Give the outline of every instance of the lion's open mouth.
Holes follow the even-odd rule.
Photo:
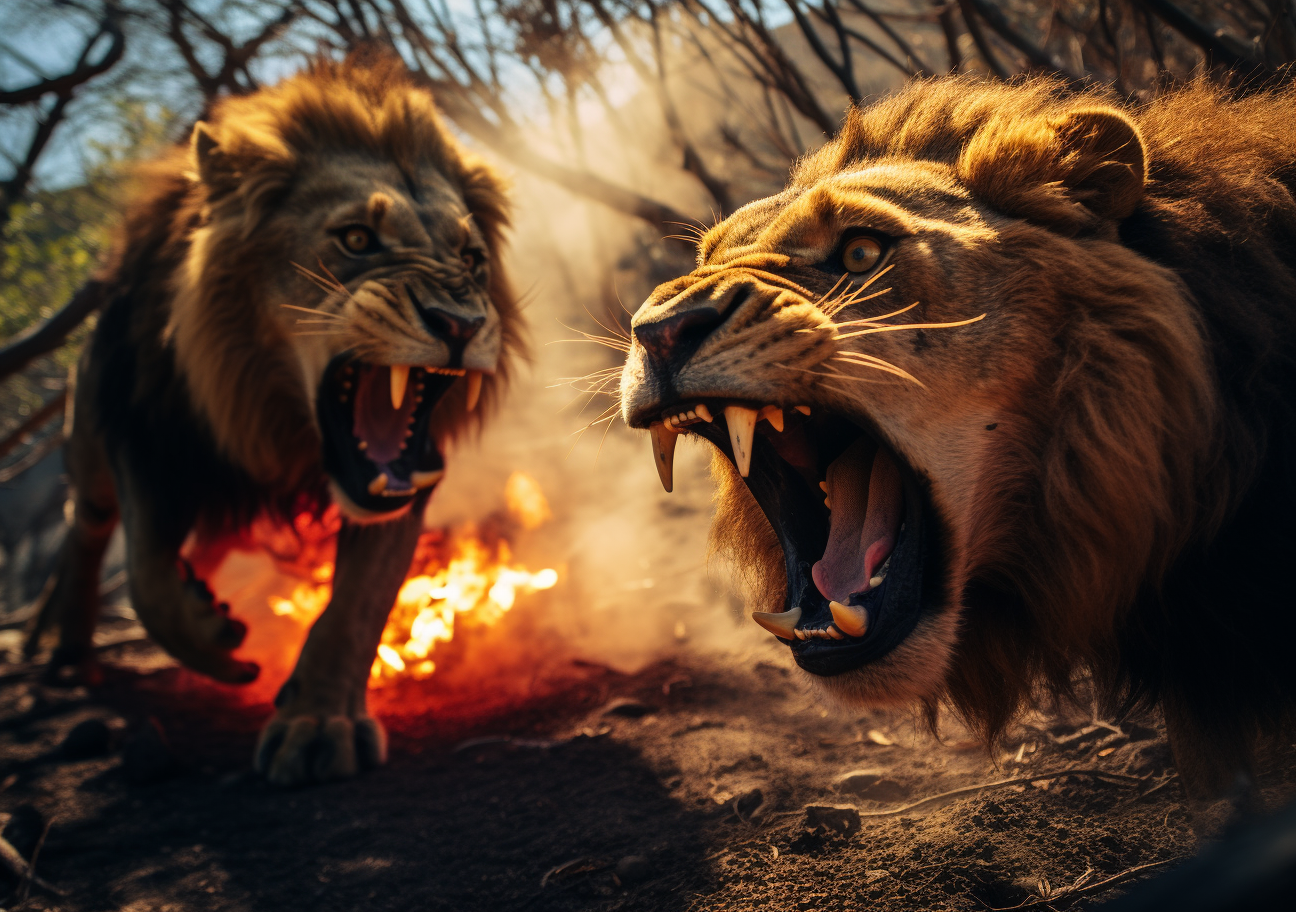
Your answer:
[[[704,437],[733,460],[775,531],[783,549],[788,585],[783,612],[757,612],[752,617],[790,646],[800,667],[823,677],[840,674],[886,656],[910,634],[924,610],[925,598],[935,587],[933,535],[935,524],[911,469],[875,435],[839,415],[814,413],[806,406],[791,409],[722,400],[707,400],[669,407],[651,426],[655,456],[668,488],[676,433],[684,430]]]
[[[317,397],[317,415],[324,438],[324,468],[351,504],[369,513],[385,514],[405,508],[420,490],[434,486],[444,474],[444,463],[428,427],[430,416],[438,400],[463,371],[448,368],[394,367],[365,363],[347,353],[334,358],[326,368]]]

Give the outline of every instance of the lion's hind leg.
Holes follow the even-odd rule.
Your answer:
[[[260,673],[257,664],[238,660],[231,655],[246,636],[246,625],[230,617],[228,604],[218,602],[204,581],[196,578],[188,564],[181,560],[179,553],[188,525],[166,521],[165,506],[157,503],[149,490],[126,472],[118,477],[121,494],[121,509],[126,537],[129,589],[133,608],[153,640],[189,668],[227,683],[248,683]]]
[[[52,623],[58,626],[59,640],[46,674],[51,683],[95,683],[100,676],[93,646],[93,636],[100,604],[100,575],[103,556],[118,521],[118,507],[115,486],[102,439],[92,428],[91,422],[83,420],[76,422],[64,452],[70,483],[71,524],[61,551],[52,589],[47,589],[28,629],[24,651],[29,658],[37,654],[44,633]],[[86,404],[78,401],[77,414],[87,415]]]

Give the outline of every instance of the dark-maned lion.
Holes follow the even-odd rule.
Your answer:
[[[350,775],[385,758],[384,734],[366,708],[366,682],[385,621],[412,558],[425,502],[444,471],[439,444],[465,427],[489,404],[519,347],[518,309],[498,261],[508,204],[493,170],[464,151],[442,126],[431,95],[396,60],[372,56],[317,64],[273,88],[219,102],[191,140],[143,170],[140,190],[129,205],[117,250],[101,275],[112,295],[78,370],[75,425],[66,456],[74,488],[75,518],[46,614],[62,624],[55,667],[84,666],[91,660],[101,555],[119,517],[126,533],[131,602],[150,635],[182,663],[222,681],[249,681],[259,669],[230,655],[247,632],[178,556],[189,532],[217,540],[265,513],[283,518],[334,501],[343,511],[332,600],[313,628],[257,748],[256,767],[283,785]]]
[[[704,234],[694,272],[659,287],[636,315],[622,390],[625,421],[650,430],[667,489],[677,433],[696,433],[716,446],[720,501],[714,536],[753,582],[759,623],[788,644],[798,664],[842,696],[872,703],[948,703],[991,739],[1039,690],[1067,693],[1081,671],[1112,712],[1155,699],[1163,705],[1174,753],[1191,794],[1218,795],[1251,766],[1256,740],[1286,719],[1296,687],[1296,606],[1290,575],[1296,541],[1296,91],[1232,98],[1198,83],[1132,109],[1095,90],[1076,94],[1045,80],[1008,85],[948,79],[917,83],[889,101],[850,112],[839,136],[798,164],[785,191],[746,206]]]

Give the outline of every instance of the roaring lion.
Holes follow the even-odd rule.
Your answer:
[[[1050,81],[997,84],[951,78],[916,83],[891,99],[850,112],[839,135],[798,164],[785,191],[742,208],[701,236],[695,271],[658,287],[632,320],[633,343],[622,378],[622,412],[630,426],[649,429],[666,489],[678,435],[695,434],[714,444],[720,494],[712,540],[742,569],[760,609],[753,618],[790,647],[796,662],[842,697],[874,704],[950,705],[991,742],[1022,707],[1044,694],[1070,694],[1080,680],[1113,713],[1159,700],[1179,769],[1191,795],[1219,795],[1251,769],[1256,743],[1286,722],[1296,689],[1296,609],[1288,563],[1296,553],[1296,90],[1232,98],[1203,84],[1189,85],[1137,108],[1095,89],[1076,93]]]
[[[274,87],[218,102],[190,141],[144,169],[114,254],[100,276],[111,296],[79,367],[68,461],[75,516],[46,614],[62,626],[53,666],[93,674],[91,638],[97,612],[100,559],[118,521],[125,527],[131,603],[151,637],[185,665],[224,682],[249,682],[259,668],[232,655],[247,631],[179,556],[189,533],[209,542],[238,532],[259,516],[283,518],[335,502],[343,513],[331,603],[315,623],[258,744],[254,765],[273,782],[287,784],[352,775],[385,759],[385,733],[367,711],[366,684],[383,627],[413,556],[425,503],[444,472],[440,445],[475,421],[492,402],[519,348],[519,312],[498,258],[509,211],[501,180],[446,132],[430,94],[394,59],[374,55],[322,62]]]

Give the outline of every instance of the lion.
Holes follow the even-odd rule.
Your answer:
[[[743,207],[700,235],[696,270],[658,287],[634,316],[620,409],[630,427],[647,428],[667,492],[677,438],[692,434],[713,444],[719,493],[712,543],[736,565],[753,594],[755,620],[787,645],[799,666],[849,702],[922,707],[934,727],[939,707],[950,707],[991,745],[1020,711],[1044,698],[1090,694],[1104,711],[1119,713],[1160,702],[1180,776],[1191,796],[1220,796],[1254,771],[1256,746],[1288,721],[1296,682],[1290,651],[1296,630],[1287,563],[1296,548],[1296,90],[1232,97],[1197,81],[1135,108],[1096,88],[1074,91],[1044,78],[1007,84],[952,77],[914,83],[892,98],[850,111],[838,136],[796,165],[786,190]]]
[[[441,122],[432,95],[394,58],[372,54],[320,61],[274,87],[220,101],[194,129],[191,141],[143,168],[114,251],[99,276],[111,295],[78,368],[73,429],[67,447],[73,517],[55,585],[42,613],[60,625],[52,669],[78,679],[94,677],[92,641],[102,554],[119,521],[125,530],[131,603],[151,637],[184,665],[223,682],[249,682],[259,669],[233,655],[247,631],[180,556],[187,537],[216,542],[245,530],[257,516],[282,520],[336,503],[343,515],[331,601],[312,629],[256,746],[255,767],[273,783],[288,785],[350,776],[385,761],[385,731],[366,709],[367,680],[385,622],[413,557],[426,501],[444,473],[442,444],[481,420],[522,351],[518,307],[500,260],[509,207],[501,177],[458,144]]]

